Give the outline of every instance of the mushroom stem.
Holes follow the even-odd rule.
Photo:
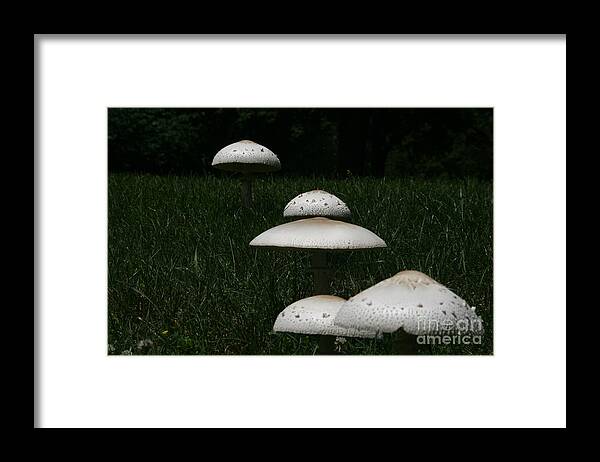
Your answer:
[[[313,290],[314,295],[321,295],[329,293],[330,283],[330,272],[327,263],[327,257],[325,252],[314,251],[310,253],[311,259],[311,269],[313,276],[314,285]]]
[[[327,335],[319,335],[319,344],[317,354],[322,355],[331,355],[335,354],[335,336]]]
[[[414,355],[418,354],[418,349],[417,336],[407,333],[403,329],[399,329],[399,330],[393,333],[393,352],[397,354],[410,355]]]
[[[253,198],[252,191],[252,175],[248,174],[243,174],[241,179],[242,185],[242,201],[244,206],[250,208],[252,207]]]

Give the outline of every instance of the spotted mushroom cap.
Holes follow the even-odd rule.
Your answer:
[[[348,220],[351,216],[351,212],[345,203],[340,199],[332,194],[322,190],[314,190],[300,194],[294,198],[284,207],[283,217],[314,217],[318,216],[327,217],[344,220]]]
[[[338,311],[345,300],[337,296],[325,295],[318,295],[299,300],[286,307],[278,316],[273,327],[273,332],[288,332],[304,334],[327,335],[345,337],[355,337],[372,338],[376,336],[376,332],[373,331],[339,327],[334,325],[333,321]]]
[[[464,300],[444,286],[419,271],[402,271],[391,277],[376,284],[352,297],[342,305],[334,322],[341,327],[368,329],[389,333],[401,328],[406,332],[414,335],[464,333],[466,332],[479,333],[483,331],[481,318],[475,312]]]
[[[246,140],[242,140],[222,148],[213,158],[212,165],[216,168],[224,170],[246,173],[255,173],[268,172],[280,170],[281,166],[279,159],[272,151],[265,147],[252,141]]]
[[[325,250],[353,250],[386,247],[386,243],[374,233],[357,225],[321,217],[302,219],[276,226],[260,234],[250,242],[250,246],[273,248],[318,249]]]

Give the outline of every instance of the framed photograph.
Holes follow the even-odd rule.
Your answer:
[[[35,85],[35,427],[565,427],[566,421],[566,36],[223,36],[36,36],[34,40]],[[285,411],[268,403],[287,402]]]

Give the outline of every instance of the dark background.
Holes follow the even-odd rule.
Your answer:
[[[401,176],[493,179],[493,108],[298,108],[265,109],[233,108],[108,108],[108,166],[110,172],[138,172],[161,174],[220,174],[210,165],[214,156],[225,145],[248,138],[271,149],[281,160],[282,170],[278,174],[296,176],[322,176],[330,178],[353,176],[396,177]]]

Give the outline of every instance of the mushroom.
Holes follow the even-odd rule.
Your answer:
[[[372,338],[376,336],[376,331],[340,327],[333,324],[334,319],[345,299],[336,296],[326,295],[318,295],[299,300],[291,304],[279,313],[273,327],[273,332],[287,332],[319,336],[319,354],[332,354],[334,350],[335,337],[353,337]]]
[[[221,149],[215,156],[212,162],[212,166],[216,168],[228,171],[238,172],[242,174],[242,196],[243,204],[247,207],[251,207],[252,203],[252,181],[255,174],[276,171],[281,169],[281,165],[277,156],[269,149],[261,145],[249,140],[243,140],[231,144]]]
[[[350,219],[351,214],[350,210],[344,202],[336,196],[323,190],[314,190],[299,194],[295,197],[284,207],[283,217],[314,217],[319,216],[332,218],[347,221]]]
[[[471,333],[479,334],[483,331],[482,320],[464,300],[447,288],[423,273],[411,270],[400,272],[393,276],[380,282],[348,299],[341,307],[334,321],[335,325],[347,328],[368,329],[386,333],[398,332],[395,339],[402,353],[414,353],[417,346],[416,335],[442,335]]]
[[[301,219],[276,226],[262,233],[253,239],[249,245],[258,247],[271,248],[306,249],[311,253],[311,269],[314,279],[314,294],[319,295],[328,292],[330,282],[326,256],[326,252],[379,248],[386,247],[386,243],[378,236],[369,230],[353,224],[321,217]]]

